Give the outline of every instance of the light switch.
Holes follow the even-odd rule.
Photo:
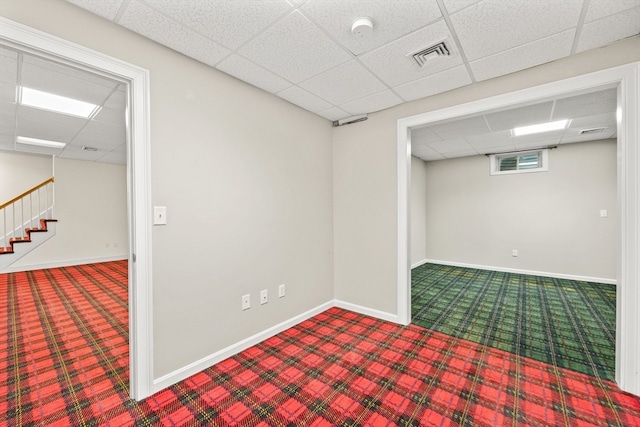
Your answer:
[[[166,225],[166,207],[164,206],[154,206],[154,225]]]
[[[608,216],[608,214],[607,210],[600,210],[600,217],[604,218]]]

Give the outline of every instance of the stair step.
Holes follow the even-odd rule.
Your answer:
[[[25,228],[26,236],[22,237],[15,237],[9,239],[9,247],[0,247],[0,255],[5,254],[10,254],[14,253],[13,246],[16,243],[30,243],[31,239],[30,234],[34,232],[47,232],[47,222],[57,222],[57,219],[41,219],[40,222],[41,228]]]

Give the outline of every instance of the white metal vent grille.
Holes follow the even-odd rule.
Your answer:
[[[605,127],[601,127],[599,128],[585,129],[580,132],[581,135],[598,133],[602,132],[608,128]]]
[[[450,50],[444,41],[437,44],[422,50],[418,52],[413,54],[413,57],[420,67],[423,67],[428,61],[438,57],[445,56],[450,56],[451,54]]]

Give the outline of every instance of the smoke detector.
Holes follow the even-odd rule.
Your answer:
[[[363,38],[367,37],[371,35],[373,31],[373,21],[369,18],[363,17],[357,19],[353,22],[351,31],[354,36],[359,38]]]

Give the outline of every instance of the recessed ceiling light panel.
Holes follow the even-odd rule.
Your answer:
[[[566,119],[557,121],[544,123],[521,127],[517,127],[512,129],[512,135],[516,137],[521,136],[552,131],[557,130],[566,129],[570,121]]]
[[[29,88],[21,87],[21,104],[32,107],[60,113],[84,118],[88,118],[97,110],[98,106],[90,103]]]
[[[27,137],[19,136],[16,138],[16,142],[22,144],[39,146],[51,148],[65,148],[66,143],[55,141],[45,140]]]

